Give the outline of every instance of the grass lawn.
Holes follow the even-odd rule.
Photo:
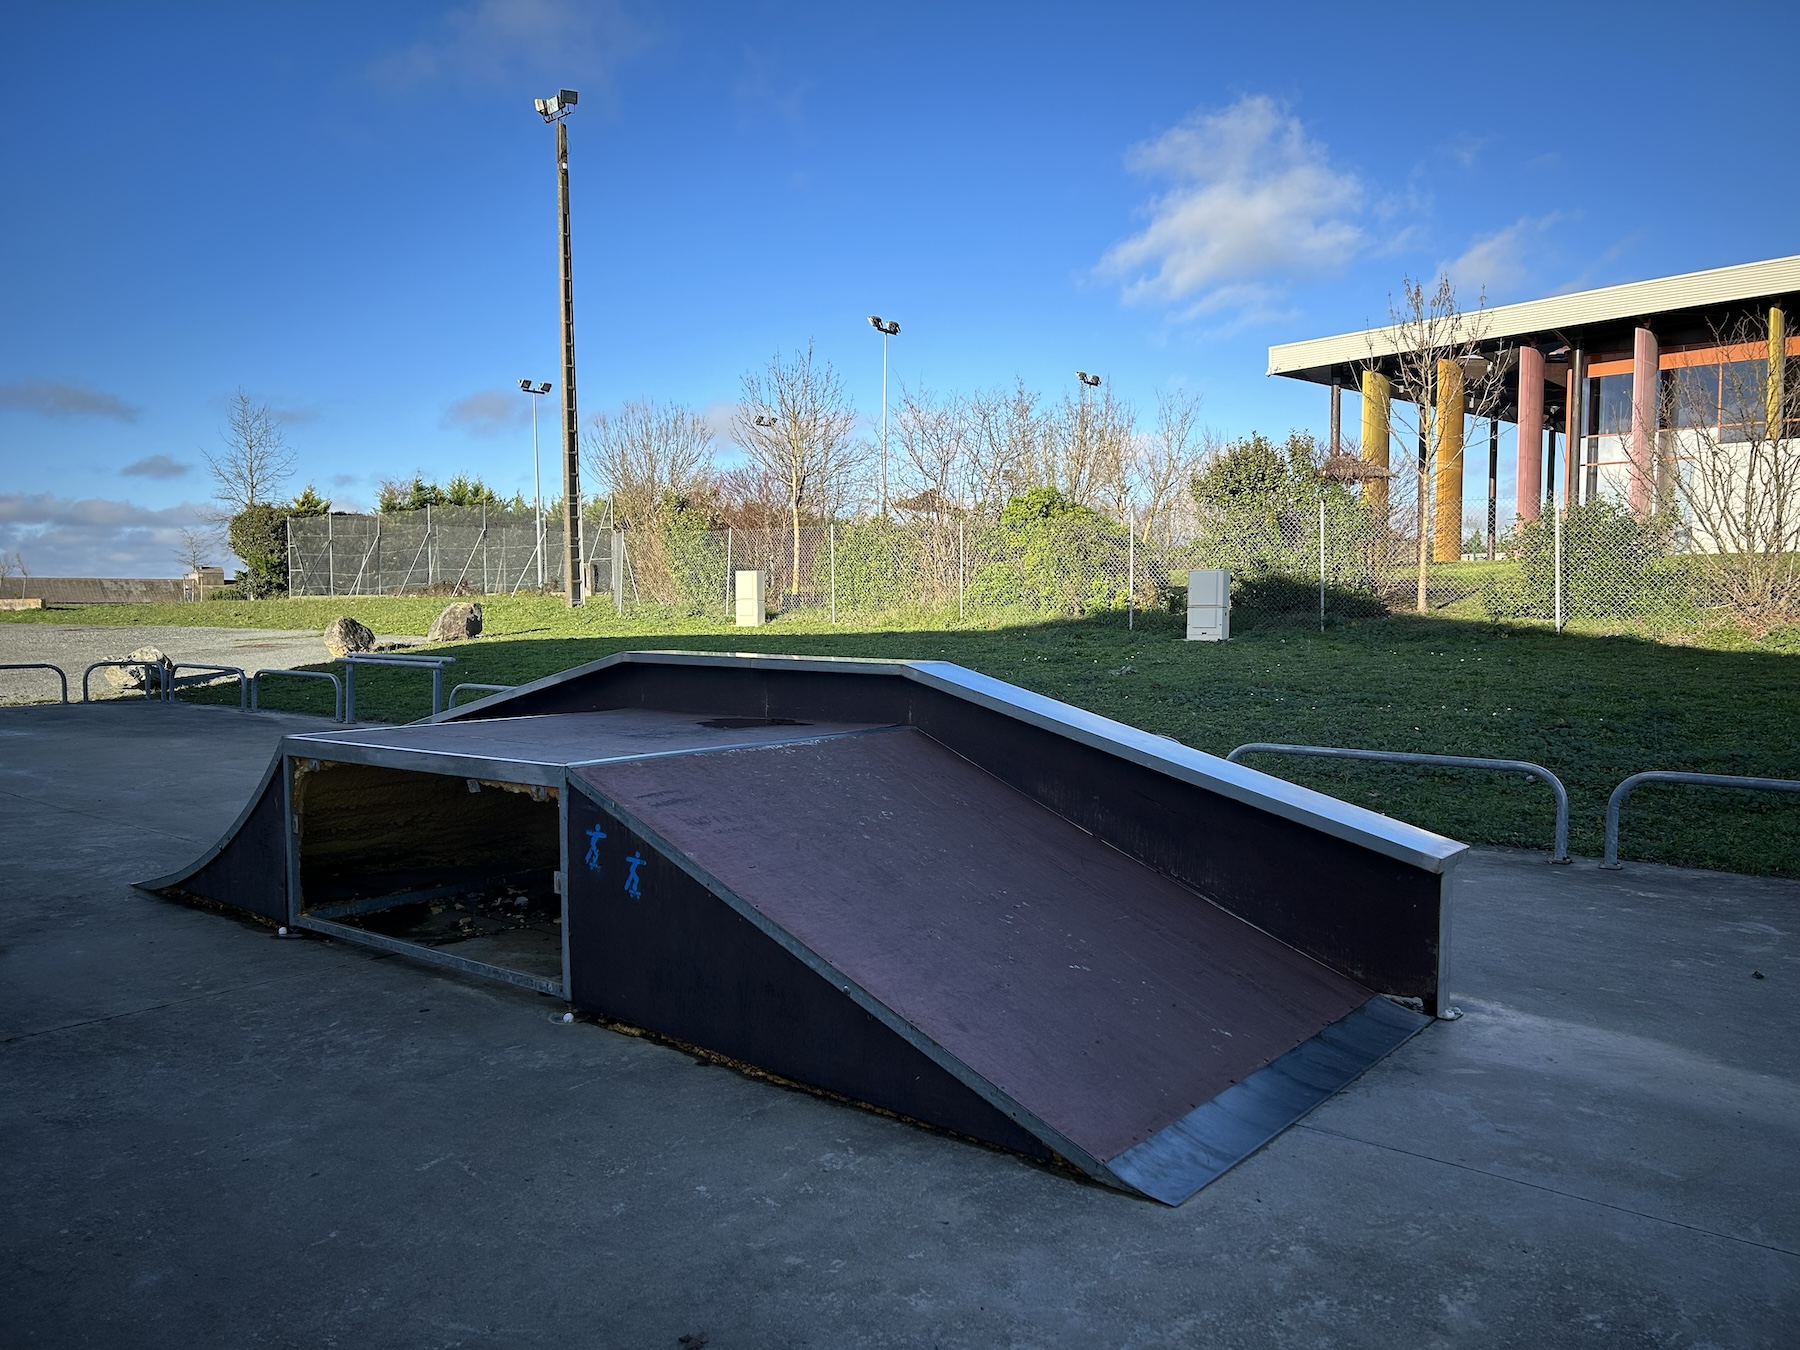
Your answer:
[[[1638,638],[1446,619],[1389,618],[1318,631],[1275,625],[1247,630],[1225,644],[1185,643],[1172,615],[1141,615],[1130,633],[1119,616],[977,628],[918,613],[831,625],[822,617],[780,618],[762,630],[740,630],[709,620],[568,610],[544,597],[489,597],[483,638],[439,650],[458,657],[450,682],[519,683],[623,649],[665,648],[945,659],[1215,753],[1257,740],[1518,758],[1540,762],[1562,777],[1571,795],[1571,849],[1598,856],[1606,795],[1628,773],[1656,767],[1800,779],[1800,653],[1790,637],[1760,648],[1663,645]],[[1339,765],[1270,757],[1255,766],[1468,842],[1549,848],[1552,812],[1548,790],[1518,778],[1373,765]],[[1623,819],[1626,857],[1800,878],[1800,797],[1653,786],[1635,794]],[[55,609],[0,616],[6,622],[193,624],[202,617],[220,626],[321,629],[331,617],[348,612],[381,633],[424,633],[443,600],[372,598]],[[359,710],[366,716],[403,721],[428,712],[428,680],[414,672],[369,670],[358,677]],[[265,691],[269,706],[326,712],[325,693],[295,682]]]

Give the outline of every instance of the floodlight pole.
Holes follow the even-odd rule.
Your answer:
[[[880,518],[885,518],[888,510],[888,339],[901,331],[897,321],[885,320],[880,316],[872,314],[869,318],[870,325],[883,336],[883,400],[882,425],[879,472],[878,513]]]
[[[567,606],[578,606],[583,602],[577,395],[575,362],[567,136],[565,123],[559,117],[556,126],[560,252],[561,322],[563,378],[563,466],[565,529],[564,589]]]
[[[537,588],[541,592],[544,586],[545,575],[545,537],[542,506],[537,397],[549,392],[550,386],[547,382],[536,388],[529,380],[520,380],[520,389],[531,397],[533,435],[535,542],[534,552],[536,558]]]

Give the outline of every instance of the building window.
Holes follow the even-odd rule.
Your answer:
[[[1663,371],[1664,422],[1678,429],[1707,428],[1718,426],[1720,366],[1709,364],[1683,367]]]
[[[1749,441],[1761,437],[1766,416],[1769,365],[1765,360],[1750,360],[1725,363],[1721,367],[1721,440],[1728,443]]]
[[[1631,427],[1631,409],[1633,390],[1633,376],[1630,372],[1590,378],[1588,382],[1588,435],[1627,433]]]

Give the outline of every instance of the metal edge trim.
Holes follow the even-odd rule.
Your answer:
[[[302,915],[294,921],[295,926],[348,942],[384,951],[428,964],[509,984],[535,992],[562,997],[562,983],[415,944],[348,926]]]
[[[1121,1181],[1105,1164],[1067,1138],[931,1038],[918,1031],[900,1015],[706,871],[657,832],[594,785],[570,776],[571,786],[655,847],[663,856],[814,973],[839,988],[850,1000],[1018,1125],[1095,1180],[1118,1189],[1137,1189]]]
[[[1124,1183],[1165,1204],[1176,1207],[1252,1155],[1426,1027],[1434,1020],[1377,996],[1145,1140],[1107,1161],[1106,1166]]]
[[[363,745],[353,742],[318,740],[300,736],[285,739],[286,752],[295,758],[357,764],[452,777],[468,777],[546,787],[555,787],[562,782],[563,761],[551,762],[471,756],[432,750]]]
[[[1162,737],[946,662],[922,661],[904,663],[904,673],[910,678],[1170,776],[1435,873],[1447,872],[1468,852],[1468,845]]]

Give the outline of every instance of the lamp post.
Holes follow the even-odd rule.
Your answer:
[[[1088,390],[1101,386],[1100,376],[1077,370],[1077,376],[1081,386],[1078,433],[1081,438],[1084,450],[1089,433]]]
[[[578,101],[577,91],[563,89],[551,98],[535,100],[535,108],[545,122],[555,125],[558,175],[559,244],[563,391],[563,471],[565,526],[564,588],[566,603],[571,607],[582,604],[583,592],[579,478],[579,446],[575,363],[567,135],[563,120]]]
[[[544,547],[545,543],[541,494],[541,481],[538,432],[537,397],[549,393],[553,387],[550,381],[535,385],[528,379],[522,379],[517,382],[521,391],[533,396],[531,400],[533,433],[535,536],[535,549],[538,589],[542,591],[544,584]]]
[[[879,516],[885,518],[888,511],[888,339],[900,332],[900,325],[895,321],[884,321],[880,316],[870,315],[869,322],[883,337],[883,404],[879,483]]]

